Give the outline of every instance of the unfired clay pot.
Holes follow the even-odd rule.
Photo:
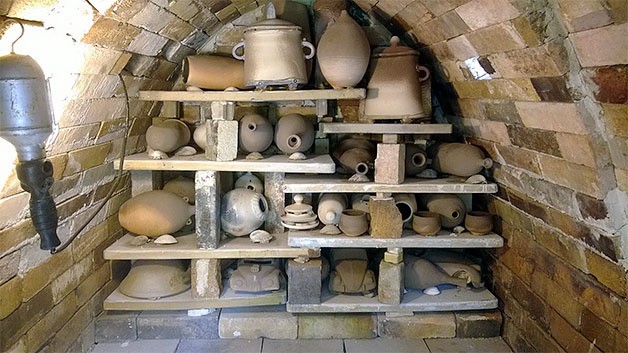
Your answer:
[[[364,211],[349,209],[347,209],[342,211],[339,221],[339,228],[345,235],[350,236],[360,236],[368,231],[368,222],[367,215]]]
[[[178,294],[187,290],[191,287],[191,278],[185,262],[181,260],[135,260],[127,276],[123,279],[118,288],[121,293],[130,297],[145,299],[157,299]]]
[[[491,168],[494,162],[485,156],[484,152],[478,147],[470,144],[460,143],[445,143],[438,146],[432,160],[432,165],[438,172],[464,177],[468,177],[478,173],[484,168]]]
[[[207,146],[207,123],[205,123],[198,125],[195,129],[193,135],[193,139],[194,141],[201,149],[206,150]]]
[[[213,55],[195,55],[188,56],[183,60],[182,69],[182,74],[184,82],[188,85],[211,90],[224,90],[229,87],[236,87],[242,89],[247,88],[244,84],[244,62],[232,58]]]
[[[440,215],[436,213],[432,212],[423,211],[419,211],[414,214],[412,223],[412,227],[415,232],[421,235],[426,236],[431,236],[435,235],[440,231],[441,227]]]
[[[169,181],[164,185],[163,190],[171,192],[180,196],[187,202],[191,204],[195,204],[195,183],[193,179],[180,176],[176,178]]]
[[[326,225],[331,224],[339,224],[341,214],[343,210],[347,209],[347,199],[346,195],[342,194],[332,193],[322,194],[319,199],[317,211],[318,216],[321,222]]]
[[[296,152],[304,152],[310,149],[314,142],[315,132],[313,124],[303,116],[295,113],[284,116],[279,119],[275,128],[275,143],[280,150],[288,155]]]
[[[472,211],[466,214],[464,223],[466,228],[471,234],[476,235],[484,235],[488,233],[492,230],[493,226],[493,217],[491,213],[485,212],[476,211]]]
[[[146,132],[146,140],[147,146],[153,150],[168,153],[172,152],[185,145],[190,141],[190,131],[185,123],[177,119],[168,119],[161,122],[155,123],[148,128]]]
[[[328,83],[335,89],[353,87],[359,83],[364,75],[368,67],[370,55],[370,48],[368,40],[363,30],[349,15],[346,10],[343,10],[339,18],[326,29],[318,45],[318,63],[323,74]]]
[[[334,156],[345,170],[350,173],[365,174],[369,171],[369,166],[373,165],[375,158],[376,149],[374,145],[370,140],[362,138],[349,138],[341,141],[333,152]]]
[[[261,180],[256,176],[250,172],[247,172],[236,180],[234,184],[234,188],[245,188],[263,194],[263,184]]]
[[[242,188],[238,188],[225,193],[222,199],[221,206],[221,226],[224,231],[234,236],[247,236],[253,231],[257,229],[263,224],[267,217],[268,211],[268,205],[266,200],[263,195],[252,190]]]
[[[407,222],[412,220],[413,216],[417,209],[417,204],[416,199],[414,194],[394,194],[393,197],[395,201],[395,204],[400,212],[402,217],[402,222]]]
[[[347,9],[347,0],[316,0],[312,6],[313,13],[314,37],[317,47],[324,33],[330,24],[336,21],[340,16],[342,11]],[[323,87],[324,78],[320,69],[320,65],[316,65],[314,77],[316,87]]]
[[[258,114],[247,114],[240,119],[239,140],[240,148],[246,152],[262,152],[269,148],[273,141],[273,126],[266,118]]]
[[[151,237],[158,237],[164,234],[171,234],[181,229],[195,212],[195,207],[189,204],[176,194],[162,190],[153,190],[138,195],[128,200],[120,207],[119,214],[119,219],[121,226],[129,231],[138,235],[143,235]]]
[[[427,157],[426,153],[420,146],[412,144],[407,144],[406,148],[405,171],[406,175],[414,175],[419,173],[426,169],[427,165]]]
[[[450,228],[460,225],[464,220],[466,212],[466,208],[464,202],[459,197],[454,194],[433,194],[429,195],[423,195],[420,197],[422,205],[430,211],[441,215],[441,224],[443,227]]]
[[[359,210],[363,211],[368,214],[369,212],[369,205],[370,195],[366,194],[352,194],[351,199],[351,208],[355,210]]]
[[[429,79],[429,69],[418,65],[418,52],[408,47],[400,46],[398,37],[393,36],[390,41],[391,47],[376,52],[372,55],[369,79],[364,107],[363,117],[370,120],[427,118],[428,116],[422,104],[420,82]]]
[[[427,260],[409,255],[404,257],[405,266],[404,277],[404,284],[406,288],[420,289],[421,290],[429,287],[433,287],[442,284],[452,284],[461,287],[466,287],[466,279],[456,278],[449,275],[439,267]]]

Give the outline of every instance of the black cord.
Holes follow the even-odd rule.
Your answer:
[[[125,127],[125,133],[122,145],[120,160],[120,166],[113,185],[104,199],[104,200],[97,208],[94,212],[84,223],[65,243],[58,247],[51,250],[51,254],[59,253],[69,246],[72,242],[88,225],[109,201],[122,179],[123,168],[128,138],[130,131],[130,105],[128,91],[125,83],[121,74],[117,74],[122,85],[124,93],[126,106]]]

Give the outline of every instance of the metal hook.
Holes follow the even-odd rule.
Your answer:
[[[23,36],[25,32],[25,29],[23,24],[19,21],[15,19],[9,19],[4,22],[10,23],[11,22],[17,23],[20,26],[21,30],[21,32],[19,36],[12,42],[11,47],[11,54],[15,54],[15,45]]]

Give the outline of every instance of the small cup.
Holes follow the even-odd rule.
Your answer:
[[[419,211],[414,213],[413,217],[412,226],[413,230],[419,234],[425,236],[431,236],[435,235],[440,231],[441,227],[441,223],[440,216],[438,213],[426,211]]]
[[[367,215],[364,211],[352,209],[344,209],[340,217],[339,224],[340,229],[346,236],[359,236],[363,234],[368,231],[368,224]]]
[[[473,235],[484,235],[488,233],[492,230],[493,226],[493,215],[487,212],[476,211],[468,212],[465,218],[465,228]]]

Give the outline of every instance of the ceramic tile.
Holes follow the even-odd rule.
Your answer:
[[[512,351],[500,336],[494,338],[485,338],[445,339],[426,339],[425,341],[431,353],[459,352],[474,353],[511,353]]]

